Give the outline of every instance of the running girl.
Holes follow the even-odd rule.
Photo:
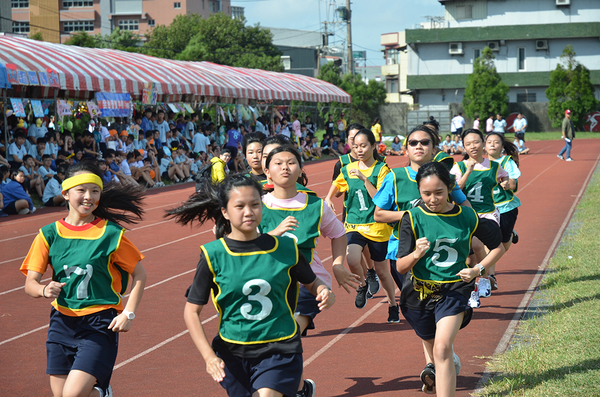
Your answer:
[[[185,225],[196,220],[202,223],[210,219],[215,220],[217,240],[203,245],[200,260],[194,280],[188,291],[184,317],[191,337],[204,359],[208,373],[227,390],[228,396],[291,396],[296,394],[302,373],[302,348],[298,326],[293,316],[299,281],[315,296],[320,310],[330,307],[336,301],[332,291],[315,275],[293,239],[260,234],[257,230],[262,218],[261,187],[254,179],[234,174],[217,186],[206,184],[205,189],[192,196],[180,207],[167,212],[180,223]],[[199,316],[211,297],[211,290],[214,303],[220,315],[218,334],[210,345]]]
[[[496,207],[500,214],[500,227],[502,235],[502,242],[506,251],[510,248],[511,244],[518,241],[517,233],[513,231],[518,215],[518,208],[521,204],[520,200],[515,194],[518,188],[518,180],[521,175],[519,168],[519,153],[514,144],[507,142],[504,136],[500,134],[492,132],[486,136],[486,151],[488,154],[488,158],[499,164],[502,168],[508,172],[508,180],[503,181],[500,185],[494,189],[494,199]],[[494,266],[489,271],[489,276],[492,290],[498,289]]]
[[[263,170],[262,163],[263,141],[264,134],[260,133],[251,133],[245,135],[243,139],[243,148],[246,159],[250,168],[250,172],[246,176],[252,177],[260,183],[267,180],[267,178]]]
[[[68,215],[63,219],[43,227],[33,243],[20,269],[26,275],[25,292],[35,298],[53,299],[47,343],[47,372],[50,376],[50,384],[54,396],[86,396],[95,397],[112,396],[112,390],[109,384],[117,354],[118,334],[129,330],[142,297],[147,274],[139,262],[144,256],[124,235],[124,230],[117,222],[134,223],[144,214],[141,208],[142,194],[139,188],[115,184],[104,190],[100,171],[94,162],[83,161],[68,168],[61,192],[68,204]],[[42,276],[46,271],[49,264],[52,268],[52,282],[41,285]],[[130,274],[132,287],[127,304],[123,307],[122,296],[126,291]]]
[[[462,133],[463,142],[467,159],[455,164],[450,172],[455,176],[458,184],[466,195],[472,206],[477,212],[481,222],[493,222],[499,234],[500,230],[500,215],[495,206],[493,189],[499,184],[508,180],[508,173],[497,163],[483,157],[484,145],[483,134],[477,129],[468,129]],[[491,285],[488,277],[482,277],[478,285],[479,296],[488,297],[491,293]],[[474,249],[478,261],[482,261],[485,256],[484,249]]]
[[[378,222],[394,225],[387,247],[387,254],[386,259],[390,259],[390,271],[398,287],[402,289],[402,277],[396,270],[396,263],[399,233],[399,223],[406,211],[412,208],[420,197],[416,179],[417,173],[423,164],[433,161],[434,152],[439,143],[439,136],[430,128],[424,125],[418,125],[406,136],[406,151],[410,161],[409,166],[393,169],[386,176],[373,201],[375,205],[374,219]],[[451,196],[454,202],[460,205],[470,206],[464,194],[456,184],[451,188]]]
[[[491,223],[480,222],[476,212],[471,208],[455,205],[448,201],[449,193],[455,184],[446,167],[435,161],[420,167],[416,179],[422,201],[416,207],[405,211],[401,221],[397,265],[397,270],[403,274],[410,271],[410,275],[405,277],[400,297],[400,304],[403,314],[422,341],[427,364],[421,375],[423,383],[422,390],[428,394],[437,393],[439,397],[455,396],[456,376],[460,369],[460,361],[453,351],[453,342],[459,330],[470,322],[472,310],[468,303],[469,297],[474,288],[474,278],[481,275],[501,257],[504,251],[498,234]],[[466,263],[473,236],[477,236],[492,250],[479,264],[469,268]]]
[[[274,185],[274,191],[263,196],[263,217],[258,230],[276,236],[288,236],[296,241],[299,249],[309,262],[315,274],[331,288],[332,278],[324,267],[316,251],[319,237],[323,236],[331,239],[333,271],[339,286],[350,292],[350,288],[356,289],[358,285],[358,276],[347,271],[343,265],[347,244],[344,227],[331,210],[320,198],[297,191],[296,182],[301,172],[300,154],[291,146],[281,146],[272,150],[267,158],[265,171]],[[314,329],[314,318],[319,313],[318,302],[306,287],[300,286],[295,316],[303,336],[307,329]],[[300,384],[297,396],[313,396],[315,386],[312,380],[307,379]]]
[[[355,152],[359,160],[343,167],[327,196],[326,201],[330,205],[333,196],[340,192],[348,192],[345,202],[347,213],[345,224],[348,242],[347,259],[351,272],[358,275],[361,283],[357,290],[355,304],[356,308],[364,308],[366,304],[368,288],[361,262],[363,248],[368,245],[371,258],[375,263],[374,268],[385,291],[389,304],[389,311],[388,322],[399,322],[399,310],[395,300],[395,289],[393,280],[385,260],[387,249],[387,244],[391,231],[391,227],[384,223],[377,223],[374,219],[375,206],[372,200],[390,169],[386,164],[377,160],[374,151],[376,142],[372,132],[367,129],[360,129],[354,137]]]

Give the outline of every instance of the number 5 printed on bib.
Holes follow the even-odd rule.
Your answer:
[[[248,300],[257,302],[261,307],[261,311],[257,314],[250,314],[253,308],[252,303],[244,303],[240,309],[242,316],[248,320],[255,321],[260,321],[269,316],[273,308],[273,303],[267,296],[271,290],[271,286],[267,281],[260,279],[254,279],[245,283],[242,290],[243,294],[248,296]],[[257,293],[251,295],[252,291],[252,286],[260,287]]]
[[[440,238],[442,239],[437,239],[433,248],[434,254],[431,259],[434,265],[445,268],[449,267],[455,264],[458,258],[458,252],[453,248],[448,245],[454,244],[459,239],[457,238],[452,239],[446,238]],[[447,258],[443,261],[439,261],[441,255],[440,252],[445,250],[447,253]],[[442,245],[444,244],[449,244],[447,245]]]

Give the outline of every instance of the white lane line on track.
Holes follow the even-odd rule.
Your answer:
[[[173,341],[190,332],[186,330],[174,336],[165,340],[162,342],[134,356],[114,366],[114,371],[152,352]],[[216,314],[202,321],[202,325],[203,325],[214,319],[219,315]]]
[[[506,351],[524,312],[527,308],[532,297],[542,277],[546,271],[549,261],[561,240],[565,230],[570,222],[572,216],[577,206],[587,187],[590,180],[600,161],[600,153],[593,166],[590,170],[580,190],[568,212],[565,218],[535,275],[516,311],[503,336],[499,342],[494,352],[494,356]],[[485,371],[475,387],[474,395],[478,395],[482,389],[484,384],[490,379],[493,374],[487,365]]]
[[[45,329],[49,327],[49,324],[47,324],[43,326],[37,328],[18,335],[3,341],[0,341],[0,345],[2,345],[11,342],[15,340],[23,337],[41,330]]]
[[[24,289],[24,286],[20,286],[22,287],[13,288],[13,289],[1,292],[0,291],[0,295],[2,295],[13,292],[23,289]],[[51,280],[51,278],[49,278],[41,280],[41,282],[43,282]]]

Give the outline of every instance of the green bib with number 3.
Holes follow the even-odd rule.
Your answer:
[[[494,198],[494,189],[498,184],[497,176],[499,169],[499,164],[493,161],[489,161],[490,167],[482,170],[474,169],[469,176],[463,190],[469,201],[478,214],[485,214],[494,212],[496,208]],[[463,176],[466,171],[466,166],[463,160],[457,164]]]
[[[276,241],[274,248],[268,251],[237,253],[231,252],[223,238],[201,246],[212,274],[213,279],[218,288],[218,294],[212,298],[219,315],[219,335],[226,342],[238,344],[259,344],[291,339],[297,332],[297,325],[293,313],[294,309],[288,304],[287,295],[292,288],[297,302],[298,290],[297,283],[293,284],[290,273],[292,267],[296,265],[298,260],[298,249],[294,240],[287,237],[273,237]]]
[[[111,254],[119,247],[124,229],[117,224],[107,221],[102,234],[97,238],[66,237],[60,234],[55,223],[43,227],[41,231],[49,247],[49,262],[53,269],[53,282],[66,283],[57,299],[58,305],[74,310],[79,310],[98,305],[118,305],[121,300],[121,294],[126,291],[129,275],[121,269],[117,267],[121,275],[121,289],[117,291],[112,289],[114,276],[110,271],[109,267]]]
[[[478,225],[478,216],[472,208],[459,206],[459,211],[455,214],[440,214],[427,212],[421,207],[412,208],[408,211],[416,240],[425,237],[430,243],[430,247],[423,257],[419,260],[411,270],[415,278],[421,281],[429,281],[445,283],[456,282],[462,280],[456,274],[461,270],[467,267],[466,263],[471,247],[471,238]]]

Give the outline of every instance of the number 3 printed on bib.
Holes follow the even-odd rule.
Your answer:
[[[468,191],[467,196],[471,202],[483,203],[484,197],[481,192],[482,188],[482,182],[478,182]]]
[[[453,248],[448,245],[442,245],[445,244],[454,244],[459,238],[450,239],[446,238],[442,238],[436,240],[433,250],[435,253],[431,259],[434,265],[445,268],[449,267],[455,264],[458,258],[458,252]],[[441,251],[447,251],[447,257],[445,261],[439,261],[441,255],[440,254]]]
[[[267,281],[260,279],[254,279],[245,283],[242,290],[243,294],[248,296],[248,300],[258,302],[261,307],[261,311],[257,314],[250,314],[253,308],[252,303],[246,303],[242,305],[240,311],[243,317],[249,320],[256,321],[260,321],[268,317],[272,310],[273,306],[272,301],[267,296],[271,290],[271,286]],[[259,287],[259,291],[255,294],[249,295],[253,292],[251,286],[255,286]]]

